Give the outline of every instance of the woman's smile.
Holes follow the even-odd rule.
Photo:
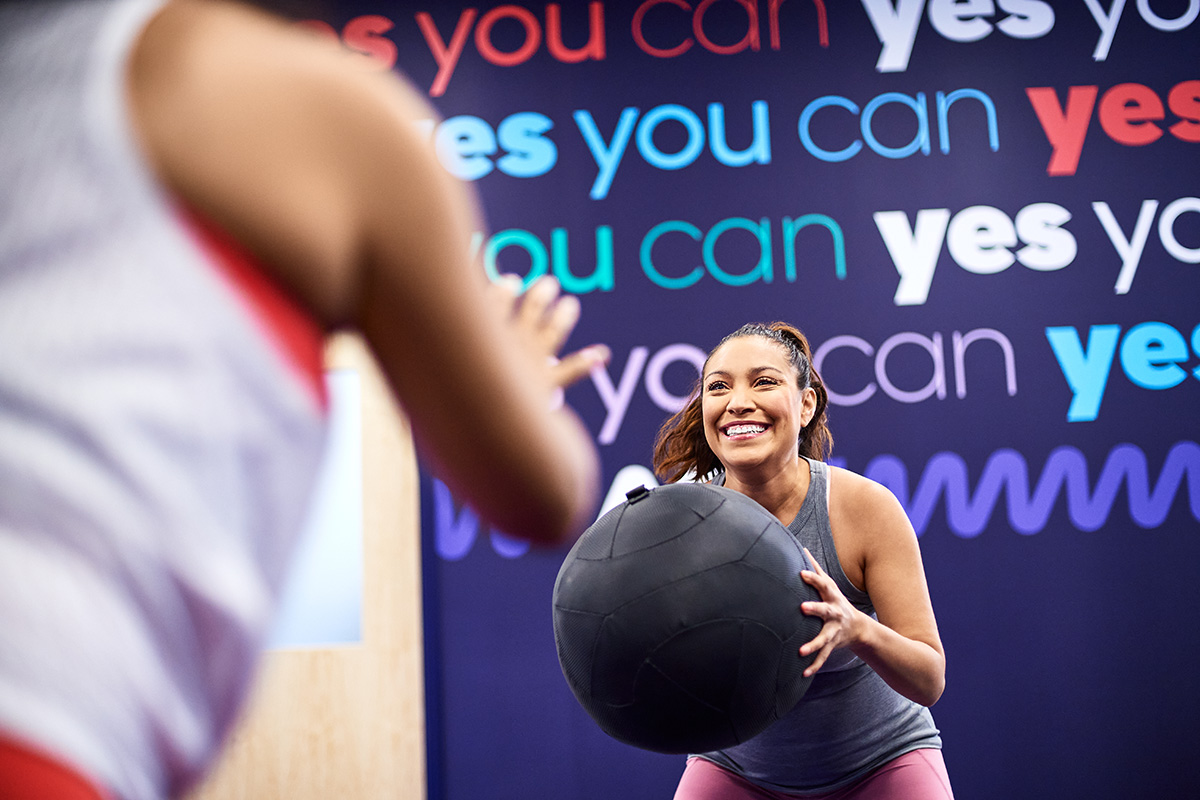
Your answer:
[[[721,431],[725,436],[731,440],[738,441],[754,439],[767,431],[770,426],[768,424],[759,422],[745,422],[741,421],[732,423],[722,426]]]

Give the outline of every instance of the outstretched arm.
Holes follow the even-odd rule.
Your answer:
[[[335,45],[249,7],[222,0],[173,0],[147,26],[130,63],[129,92],[135,124],[156,172],[172,192],[242,241],[327,328],[351,325],[362,331],[410,420],[419,445],[454,491],[500,529],[535,540],[555,542],[578,530],[592,513],[597,492],[597,456],[589,436],[569,410],[552,409],[553,380],[548,362],[574,325],[573,298],[560,308],[554,285],[541,287],[514,311],[489,299],[483,270],[467,261],[468,242],[480,225],[469,192],[442,169],[413,121],[433,116],[422,100],[393,76],[370,72]],[[570,361],[575,379],[603,357],[597,350]]]

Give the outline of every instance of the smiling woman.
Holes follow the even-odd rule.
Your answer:
[[[838,798],[953,797],[941,753],[941,739],[928,709],[941,695],[946,667],[915,534],[900,504],[888,490],[867,478],[823,463],[833,444],[825,419],[828,398],[805,337],[796,327],[780,323],[746,325],[723,339],[709,354],[691,402],[664,424],[655,447],[655,470],[668,483],[690,476],[722,485],[751,497],[784,524],[808,552],[815,568],[800,575],[822,598],[801,604],[800,611],[823,620],[819,634],[799,649],[799,656],[816,656],[804,673],[814,678],[806,695],[789,714],[754,738],[735,747],[692,756],[677,790],[676,800],[752,797],[827,796],[835,791]]]
[[[725,337],[708,355],[701,369],[703,393],[697,392],[690,401],[663,426],[655,446],[655,471],[668,482],[678,481],[691,471],[698,480],[710,477],[724,469],[705,430],[703,400],[708,397],[710,404],[727,393],[732,381],[727,369],[740,363],[733,356],[742,354],[742,348],[750,348],[745,357],[758,357],[752,368],[772,368],[762,382],[793,383],[799,394],[811,399],[812,406],[797,433],[798,448],[793,454],[818,459],[827,458],[834,441],[826,423],[827,393],[823,382],[813,366],[813,357],[807,338],[797,329],[785,323],[777,322],[770,325],[748,324]],[[726,344],[738,350],[725,359]],[[762,397],[766,390],[760,389],[756,396]]]
[[[792,382],[791,353],[765,335],[738,336],[717,350],[708,362],[707,370],[702,379],[701,406],[706,442],[723,465],[738,464],[745,478],[798,469],[797,450],[791,443],[799,443],[804,429],[814,416],[817,403],[816,391],[806,382]],[[739,488],[728,482],[729,488]]]

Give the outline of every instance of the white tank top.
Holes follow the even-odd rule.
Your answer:
[[[0,3],[0,622],[0,734],[46,749],[119,797],[138,800],[182,793],[210,762],[244,697],[321,455],[326,420],[319,368],[319,332],[274,296],[276,317],[292,318],[292,326],[267,324],[241,283],[231,279],[156,182],[137,148],[126,107],[124,74],[128,52],[159,0],[78,1]]]

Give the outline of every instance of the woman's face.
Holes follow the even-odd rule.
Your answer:
[[[701,404],[705,435],[709,446],[727,471],[755,470],[786,467],[797,459],[799,435],[815,412],[816,396],[814,389],[799,389],[797,372],[790,363],[784,346],[762,336],[751,335],[734,338],[718,348],[709,359],[702,380]]]

